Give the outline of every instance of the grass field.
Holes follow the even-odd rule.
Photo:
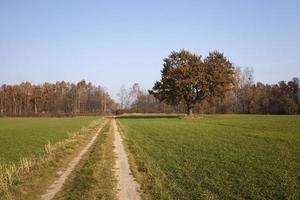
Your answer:
[[[172,117],[168,118],[144,117],[130,117],[118,118],[124,131],[129,149],[137,164],[139,173],[144,178],[139,178],[145,192],[144,196],[150,199],[277,199],[300,199],[300,116],[225,115],[214,115],[201,118],[184,118],[180,119]]]
[[[38,154],[44,151],[44,146],[49,142],[54,143],[62,140],[66,138],[71,134],[81,129],[80,128],[89,124],[94,120],[99,119],[99,117],[74,117],[72,118],[0,118],[0,164],[6,163],[14,163],[19,162],[20,158],[30,156],[33,154]]]

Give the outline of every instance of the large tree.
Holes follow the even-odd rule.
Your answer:
[[[210,95],[223,95],[233,82],[234,76],[234,68],[233,66],[224,55],[216,51],[212,52],[203,62],[200,55],[194,54],[182,49],[178,52],[172,52],[164,61],[161,80],[156,82],[152,90],[149,91],[154,97],[171,105],[185,104],[188,115],[191,115],[194,105],[198,102],[200,102]]]

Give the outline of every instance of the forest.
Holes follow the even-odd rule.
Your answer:
[[[91,83],[87,83],[84,79],[76,84],[63,81],[54,84],[46,83],[39,85],[32,84],[29,82],[24,82],[18,85],[2,85],[0,89],[0,115],[16,116],[23,115],[64,115],[77,114],[75,115],[84,114],[84,115],[91,114],[102,114],[111,112],[114,103],[108,93],[100,86],[96,86]]]

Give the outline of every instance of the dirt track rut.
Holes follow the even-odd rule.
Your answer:
[[[50,200],[54,198],[54,197],[62,188],[67,179],[76,166],[94,143],[97,138],[97,137],[104,126],[102,125],[90,141],[80,152],[68,165],[67,169],[59,176],[47,190],[46,193],[41,196],[41,199],[44,200]]]
[[[134,179],[130,171],[127,154],[126,153],[124,147],[122,143],[122,139],[117,127],[115,119],[113,119],[113,124],[115,139],[114,145],[115,147],[115,152],[117,156],[116,163],[116,174],[118,181],[118,187],[117,185],[118,193],[117,197],[118,196],[119,200],[140,200],[139,186],[137,182]]]

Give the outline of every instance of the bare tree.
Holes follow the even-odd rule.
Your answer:
[[[251,84],[252,86],[254,83],[254,72],[252,68],[246,67],[242,72],[240,77],[240,81],[239,98],[240,102],[241,110],[243,113],[250,113],[251,111],[251,103],[253,99],[252,97],[253,95],[251,88]]]
[[[120,89],[117,95],[118,97],[118,98],[120,104],[120,108],[123,109],[129,109],[130,103],[130,95],[125,85],[122,85],[120,88]]]

